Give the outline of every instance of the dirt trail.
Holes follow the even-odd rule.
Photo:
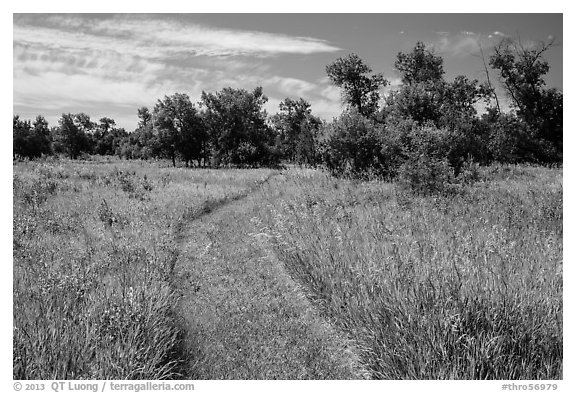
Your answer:
[[[191,354],[190,372],[187,377],[191,379],[357,379],[366,376],[354,352],[342,337],[318,315],[272,253],[266,252],[249,233],[253,230],[250,220],[258,207],[259,187],[254,187],[251,192],[190,219],[181,229],[179,241],[182,247],[175,269],[183,296],[180,303],[179,312],[185,321],[187,336],[186,340]]]

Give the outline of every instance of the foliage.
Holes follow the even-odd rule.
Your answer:
[[[484,83],[460,75],[450,82],[444,79],[443,59],[419,41],[409,53],[398,53],[394,66],[402,77],[403,85],[387,94],[380,111],[380,89],[388,84],[380,73],[372,73],[372,69],[354,53],[338,59],[325,68],[329,79],[342,90],[343,101],[348,105],[343,115],[330,124],[325,124],[312,113],[311,103],[302,98],[297,99],[287,98],[281,102],[278,113],[269,117],[264,108],[267,99],[260,86],[251,91],[227,87],[215,93],[203,92],[199,106],[195,106],[186,94],[177,93],[158,101],[151,112],[146,106],[138,109],[138,127],[131,133],[116,127],[114,119],[102,117],[97,125],[86,113],[62,115],[58,126],[48,133],[48,125],[42,116],[32,125],[15,115],[13,130],[14,158],[37,157],[55,152],[76,158],[83,154],[116,155],[129,159],[170,158],[174,167],[177,159],[182,159],[186,165],[196,162],[197,166],[220,165],[248,166],[277,165],[281,159],[300,164],[314,165],[322,163],[334,174],[367,178],[373,176],[396,177],[401,166],[409,159],[411,165],[421,165],[420,160],[407,154],[412,142],[411,131],[428,127],[445,130],[450,143],[437,163],[447,163],[457,179],[467,159],[486,166],[492,161],[509,162],[557,163],[562,161],[563,117],[563,94],[559,90],[546,88],[544,77],[550,68],[543,56],[554,42],[526,48],[519,42],[504,40],[495,48],[489,64],[499,71],[502,83],[513,102],[515,111],[507,114],[491,107],[480,117],[476,111],[481,101],[489,102],[495,93],[489,81]]]
[[[147,107],[142,107],[138,109],[138,116],[139,120],[138,127],[140,128],[145,127],[150,123],[152,119],[152,115]]]
[[[159,100],[153,110],[153,120],[154,132],[157,137],[160,150],[166,154],[172,161],[174,168],[176,165],[176,153],[180,153],[183,157],[187,166],[190,161],[195,160],[199,161],[205,157],[206,151],[207,134],[202,120],[198,112],[186,94],[177,93],[171,96],[166,96],[163,100]],[[146,114],[142,113],[142,117],[146,118]]]
[[[100,119],[100,124],[97,125],[92,135],[93,153],[101,155],[122,155],[122,149],[121,147],[124,140],[128,137],[128,133],[122,128],[117,128],[114,120],[106,117]]]
[[[434,55],[434,53],[427,49],[422,42],[418,42],[411,53],[398,53],[397,59],[394,64],[395,69],[402,75],[402,82],[407,85],[414,85],[423,82],[435,82],[442,81],[444,73],[443,66],[443,61],[442,57]]]
[[[257,87],[251,92],[241,89],[225,88],[215,93],[202,93],[202,105],[205,110],[204,117],[208,131],[212,157],[215,164],[256,165],[266,165],[273,164],[276,160],[271,149],[274,141],[274,136],[266,121],[267,114],[263,108],[268,99],[264,94],[261,87]],[[238,146],[242,146],[242,151],[238,151]]]
[[[438,162],[425,160],[426,164],[422,163],[420,159],[410,158],[410,165],[430,165],[440,168],[447,162],[453,169],[454,175],[458,176],[461,167],[469,156],[480,162],[487,163],[489,159],[487,144],[488,131],[485,123],[478,122],[476,104],[491,94],[489,86],[459,75],[451,83],[443,80],[442,58],[433,54],[424,47],[422,43],[418,43],[411,54],[399,53],[395,66],[402,73],[404,85],[387,97],[382,116],[388,129],[396,129],[398,124],[404,122],[408,119],[415,122],[414,127],[425,127],[428,123],[437,128],[446,130],[451,141],[450,146]]]
[[[378,105],[380,98],[379,89],[389,84],[381,73],[370,75],[372,69],[361,59],[355,54],[351,54],[344,58],[339,58],[325,68],[330,80],[337,86],[343,88],[343,99],[345,103],[354,108],[361,114],[365,116],[371,116],[375,114],[378,109]]]
[[[369,174],[380,175],[383,169],[381,163],[381,135],[384,129],[372,120],[368,119],[352,108],[327,125],[324,131],[326,149],[324,153],[323,161],[332,174],[343,176],[364,177]]]
[[[503,163],[523,163],[554,162],[557,158],[557,151],[552,143],[539,138],[536,132],[520,118],[512,114],[500,114],[492,112],[483,115],[481,122],[485,124],[489,131],[489,138],[487,144],[488,151],[492,160]]]
[[[287,98],[279,104],[279,112],[270,119],[276,133],[276,139],[275,143],[283,158],[301,164],[307,164],[312,165],[316,163],[316,146],[319,130],[322,123],[320,119],[312,114],[310,103],[303,99],[295,100]]]
[[[53,136],[54,140],[54,151],[65,153],[69,158],[74,159],[78,158],[81,153],[90,151],[90,142],[85,130],[91,129],[89,118],[84,114],[75,115],[69,114],[62,114],[62,116],[59,120],[59,127],[54,130],[55,132]]]
[[[146,160],[154,157],[158,157],[162,155],[162,150],[157,135],[154,134],[154,129],[152,121],[152,115],[147,107],[142,107],[138,109],[138,116],[139,120],[137,128],[123,141],[121,148],[121,156],[130,159],[142,159]]]
[[[407,142],[404,146],[404,155],[406,158],[400,167],[398,172],[399,184],[416,194],[421,195],[444,193],[449,191],[454,180],[454,167],[451,166],[448,160],[450,148],[450,135],[446,129],[438,129],[432,125],[422,127],[415,127],[407,134]]]
[[[439,126],[442,115],[443,100],[442,91],[444,86],[442,82],[433,82],[427,81],[411,85],[402,86],[399,90],[391,92],[386,98],[385,102],[386,106],[383,109],[385,121],[389,124],[398,122],[404,119],[410,119],[422,124],[430,121]]]
[[[42,156],[51,154],[52,149],[51,145],[52,141],[48,124],[44,117],[39,115],[32,125],[27,121],[20,120],[19,116],[13,116],[13,157],[18,157],[37,158]]]
[[[541,141],[544,145],[551,144],[555,150],[555,154],[551,157],[545,151],[537,158],[543,161],[562,161],[563,107],[563,94],[555,89],[546,89],[544,77],[549,70],[548,62],[542,58],[544,53],[553,45],[553,41],[533,48],[528,48],[522,45],[521,41],[515,42],[509,39],[503,39],[495,48],[493,54],[490,58],[490,65],[500,73],[501,81],[506,91],[512,100],[519,118],[529,126],[534,132],[534,137]]]

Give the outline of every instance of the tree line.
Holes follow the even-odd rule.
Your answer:
[[[159,100],[152,110],[146,107],[138,108],[138,125],[132,133],[117,127],[115,120],[105,117],[94,123],[86,113],[63,114],[55,127],[50,128],[44,117],[39,115],[33,123],[28,120],[21,120],[17,114],[13,119],[13,158],[36,158],[43,155],[62,154],[74,160],[84,154],[113,155],[129,159],[168,158],[176,166],[177,160],[182,160],[186,165],[207,166],[233,165],[242,166],[264,166],[277,165],[281,160],[313,164],[315,151],[314,142],[323,123],[318,117],[312,115],[310,103],[302,99],[287,98],[280,103],[279,113],[269,116],[263,107],[267,100],[260,86],[251,91],[229,88],[213,93],[202,92],[201,102],[194,105],[187,94],[177,93]]]
[[[310,103],[303,99],[286,98],[280,104],[278,113],[271,116],[263,109],[267,99],[260,86],[251,91],[228,87],[213,93],[203,92],[199,103],[193,103],[188,95],[177,93],[159,100],[152,109],[144,107],[138,109],[138,126],[132,133],[116,127],[115,120],[105,117],[94,123],[86,113],[62,115],[57,126],[51,128],[41,115],[33,123],[14,116],[13,147],[14,158],[25,157],[33,158],[51,154],[64,154],[73,159],[85,154],[115,155],[130,159],[169,158],[174,166],[179,159],[187,165],[218,167],[222,165],[251,166],[272,166],[284,161],[312,165],[322,165],[334,174],[357,177],[376,176],[391,178],[399,176],[459,176],[466,163],[488,164],[493,161],[512,163],[526,162],[546,164],[562,162],[563,112],[563,93],[546,87],[544,78],[550,69],[544,55],[554,42],[528,47],[506,38],[494,48],[487,65],[483,56],[487,79],[484,83],[461,75],[450,81],[444,78],[443,59],[419,41],[409,53],[398,53],[394,66],[402,79],[402,86],[383,97],[381,91],[389,83],[381,73],[376,73],[355,53],[338,59],[325,68],[331,82],[340,88],[345,108],[341,115],[330,122],[323,121],[313,114]],[[497,71],[500,83],[511,101],[511,110],[503,112],[488,73],[488,66]],[[482,103],[486,107],[481,115],[477,111]]]

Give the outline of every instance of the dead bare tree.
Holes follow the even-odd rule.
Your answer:
[[[501,112],[500,104],[499,103],[499,99],[495,89],[492,84],[488,67],[485,58],[481,42],[480,43],[480,39],[477,43],[479,48],[480,53],[480,57],[483,63],[485,75],[486,75],[486,79],[490,90],[493,94],[495,101],[498,114],[502,113]]]

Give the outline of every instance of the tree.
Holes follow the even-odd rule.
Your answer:
[[[495,48],[490,60],[491,67],[499,71],[501,82],[517,111],[517,115],[532,129],[535,137],[553,145],[557,152],[554,160],[561,160],[562,154],[563,120],[563,94],[555,89],[546,89],[544,77],[549,72],[549,64],[543,57],[545,52],[553,46],[554,42],[542,43],[536,47],[526,48],[519,39],[516,43],[510,39],[503,39]],[[540,159],[549,160],[544,155]]]
[[[128,139],[130,146],[131,144],[130,155],[134,158],[146,159],[160,155],[161,151],[160,145],[157,137],[154,133],[154,129],[152,119],[152,115],[147,107],[142,107],[138,109],[138,116],[139,120],[137,128],[130,135]]]
[[[171,159],[174,167],[176,166],[176,153],[182,154],[187,166],[191,160],[200,160],[203,154],[206,135],[202,120],[197,110],[190,100],[189,96],[185,94],[177,93],[171,96],[165,96],[164,100],[158,100],[153,112],[153,116],[154,132],[156,133],[161,150]]]
[[[385,102],[386,106],[383,109],[383,116],[388,124],[402,122],[408,118],[421,124],[431,122],[438,125],[442,116],[443,95],[442,93],[444,85],[439,83],[432,84],[428,82],[420,82],[413,85],[404,85],[397,91],[391,92],[386,98]]]
[[[50,131],[48,127],[48,123],[42,115],[37,116],[32,125],[29,120],[23,121],[17,115],[13,117],[13,154],[14,158],[21,157],[26,157],[31,159],[40,157],[51,153],[51,140]]]
[[[81,150],[92,154],[95,153],[94,149],[96,144],[94,132],[96,131],[98,127],[97,123],[93,122],[88,114],[81,112],[73,115],[73,121],[82,136],[81,140],[82,146]]]
[[[114,128],[115,124],[114,120],[106,117],[100,118],[100,123],[95,127],[93,137],[93,153],[101,155],[110,155],[114,154],[114,138],[110,131]]]
[[[149,124],[152,119],[152,115],[147,107],[142,107],[138,109],[138,116],[139,120],[138,127],[145,127]]]
[[[436,82],[442,80],[444,74],[442,57],[434,55],[434,53],[427,49],[425,45],[421,42],[417,42],[416,46],[411,53],[398,53],[396,61],[393,66],[401,73],[403,84],[412,85],[422,82]]]
[[[241,89],[235,89],[228,87],[216,93],[210,93],[202,92],[202,105],[205,109],[204,118],[208,129],[212,157],[216,166],[220,163],[242,165],[271,164],[274,159],[271,148],[274,142],[274,135],[270,127],[266,124],[267,114],[263,107],[268,99],[264,94],[261,87],[257,87],[251,92]]]
[[[348,111],[343,112],[340,116],[328,125],[324,131],[326,149],[322,157],[325,164],[332,174],[357,177],[365,177],[369,172],[380,175],[385,173],[386,169],[383,165],[384,161],[382,154],[382,136],[384,131],[382,126],[360,114],[353,108]]]
[[[29,157],[29,144],[30,132],[31,128],[30,121],[24,121],[20,119],[18,115],[13,115],[13,158],[15,159],[18,157]]]
[[[318,163],[319,158],[317,153],[318,145],[318,136],[322,122],[319,118],[311,115],[303,119],[300,125],[300,132],[296,141],[295,152],[295,161],[300,164],[315,165]]]
[[[486,144],[492,159],[498,162],[507,163],[513,163],[532,162],[537,161],[537,157],[540,147],[538,142],[531,133],[526,123],[512,113],[500,113],[493,109],[483,115],[481,120],[486,126],[490,133],[489,138]]]
[[[277,133],[277,145],[283,158],[294,162],[314,164],[315,158],[315,145],[318,131],[322,121],[317,117],[312,115],[310,103],[303,99],[294,100],[290,98],[287,98],[279,104],[280,112],[271,117],[271,121]]]
[[[346,57],[338,59],[326,67],[326,71],[331,81],[337,86],[343,89],[343,99],[346,104],[356,108],[359,113],[365,116],[371,116],[375,114],[378,109],[378,104],[380,97],[379,89],[389,84],[381,73],[370,75],[372,69],[361,59],[355,54],[351,54]]]
[[[392,93],[387,97],[383,115],[388,125],[395,129],[403,129],[396,126],[408,120],[416,122],[415,127],[428,127],[428,129],[441,129],[447,133],[451,142],[449,149],[445,150],[446,156],[442,160],[447,159],[457,177],[463,164],[470,156],[479,161],[486,162],[488,154],[487,143],[488,133],[477,117],[476,103],[492,94],[490,86],[458,75],[452,82],[444,81],[443,58],[435,55],[419,42],[411,53],[399,53],[395,65],[396,69],[401,72],[404,85],[397,91]],[[413,137],[417,139],[427,133],[419,134],[415,133]]]
[[[409,118],[421,124],[432,121],[437,127],[442,117],[442,108],[444,104],[444,95],[447,85],[443,78],[444,73],[442,57],[434,55],[422,42],[418,42],[411,53],[399,53],[393,67],[401,73],[403,85],[399,90],[391,93],[386,99],[386,106],[382,113],[384,118],[388,118],[387,122],[397,122]]]
[[[479,40],[478,45],[480,53],[479,57],[481,58],[483,65],[486,78],[486,83],[488,88],[488,92],[491,93],[487,98],[489,103],[491,98],[495,98],[494,99],[496,106],[495,110],[499,115],[502,111],[501,110],[499,98],[494,87],[493,87],[488,67],[482,46]]]
[[[80,131],[84,133],[89,133],[93,131],[97,126],[96,123],[92,122],[90,116],[87,114],[82,112],[74,115],[73,116],[73,120],[75,124]]]
[[[79,118],[75,115],[69,114],[62,114],[62,116],[59,120],[59,126],[56,130],[55,141],[55,148],[57,151],[61,151],[68,155],[71,159],[75,159],[84,151],[88,151],[89,147],[87,137],[84,131],[84,129],[78,126],[75,120]],[[82,124],[84,121],[78,121],[78,124]],[[81,116],[80,119],[85,120],[85,117]]]
[[[115,120],[112,119],[107,117],[104,117],[99,120],[100,124],[99,125],[99,129],[105,132],[111,131],[114,127],[115,129],[116,124]]]
[[[43,155],[43,154],[47,155],[51,154],[52,150],[51,144],[52,144],[51,136],[49,127],[48,123],[44,117],[39,114],[32,125],[31,134],[31,157],[39,157]]]

